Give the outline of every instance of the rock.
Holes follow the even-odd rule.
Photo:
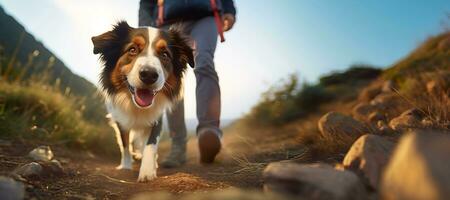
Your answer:
[[[15,170],[14,169],[14,173],[28,179],[33,178],[38,178],[50,176],[58,176],[64,174],[64,171],[60,163],[56,160],[53,160],[49,162],[32,162],[19,167]]]
[[[23,183],[16,181],[13,179],[8,177],[0,176],[0,196],[2,200],[19,200],[24,199],[25,195],[25,188]]]
[[[43,168],[39,163],[35,162],[32,162],[21,166],[14,171],[14,173],[21,176],[22,177],[27,178],[31,178],[40,177],[43,173]]]
[[[377,107],[380,111],[384,111],[387,112],[392,110],[396,110],[398,106],[403,104],[404,103],[402,99],[400,98],[398,94],[394,93],[381,93],[381,94],[375,97],[370,103],[372,105]]]
[[[323,200],[363,199],[367,199],[367,194],[363,185],[357,176],[351,172],[339,170],[324,164],[312,164],[308,165],[285,162],[270,163],[263,172],[264,183],[264,190],[267,192],[272,192],[284,194],[288,194],[307,199]]]
[[[176,196],[166,192],[148,192],[139,194],[131,198],[131,200],[149,200],[147,199],[156,200],[171,200],[175,199],[182,200],[208,200],[212,199],[217,200],[282,200],[286,200],[290,199],[279,195],[273,194],[267,194],[257,191],[249,191],[237,189],[227,189],[223,190],[217,191],[212,191],[205,193],[195,193]]]
[[[360,137],[352,146],[344,158],[343,163],[345,169],[349,169],[353,171],[362,176],[364,180],[368,183],[371,188],[376,189],[378,188],[380,178],[382,172],[390,157],[391,152],[394,146],[393,143],[385,139],[380,136],[367,134]]]
[[[352,112],[352,116],[356,118],[357,120],[366,121],[367,119],[369,114],[376,111],[376,106],[368,104],[369,103],[360,103],[353,107]]]
[[[378,133],[382,135],[391,135],[396,133],[393,129],[389,127],[385,121],[381,121],[381,120],[377,122]]]
[[[370,113],[368,117],[368,121],[372,123],[377,123],[379,121],[384,121],[386,120],[386,116],[382,114],[379,112],[375,111],[375,112]]]
[[[36,161],[48,161],[52,160],[54,155],[49,146],[40,146],[34,149],[29,153],[29,157],[30,157]]]
[[[433,199],[437,200],[442,199],[448,199],[450,196],[450,161],[449,157],[450,153],[450,133],[448,130],[439,132],[430,130],[416,130],[402,137],[398,145],[394,151],[394,153],[384,172],[382,179],[380,194],[381,199],[390,199],[394,200],[399,199]]]
[[[423,118],[425,119],[422,119],[421,123],[423,127],[431,127],[435,124],[434,123],[431,119],[427,118]]]
[[[43,167],[46,174],[47,175],[60,175],[64,174],[64,170],[61,164],[58,160],[51,160],[53,161],[49,162],[40,163]]]
[[[399,116],[395,118],[390,121],[389,125],[393,130],[398,131],[404,131],[408,129],[415,128],[420,128],[421,126],[421,113],[419,110],[415,109],[411,109],[404,112]]]
[[[371,100],[379,94],[381,93],[381,88],[378,86],[370,86],[372,87],[368,87],[362,90],[358,98],[359,100],[367,102]]]
[[[132,200],[150,200],[148,199],[155,200],[171,200],[176,198],[171,194],[166,192],[144,192],[133,196],[131,199]]]
[[[335,112],[330,112],[326,114],[319,120],[318,125],[321,134],[326,138],[335,138],[350,137],[354,138],[358,137],[364,133],[368,130],[366,126],[362,123],[356,120],[351,117]]]
[[[426,86],[427,92],[431,95],[435,95],[439,94],[439,90],[438,85],[436,81],[432,80],[432,81],[427,82]]]
[[[212,200],[210,199],[219,200],[287,200],[291,198],[284,197],[277,194],[269,193],[264,193],[256,191],[250,191],[235,189],[226,189],[228,190],[217,191],[209,193],[199,194],[191,194],[187,195],[183,198],[180,199],[183,200]]]
[[[390,93],[395,91],[395,85],[393,81],[391,80],[386,81],[384,82],[382,87],[381,92],[386,93]]]

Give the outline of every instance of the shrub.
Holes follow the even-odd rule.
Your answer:
[[[316,110],[320,104],[332,99],[332,95],[326,92],[326,90],[320,85],[313,85],[306,83],[299,87],[298,77],[294,74],[290,75],[288,80],[282,82],[281,86],[272,86],[267,92],[263,93],[261,101],[257,105],[253,107],[250,113],[246,118],[249,122],[258,124],[277,125],[283,124],[307,115],[309,113]]]

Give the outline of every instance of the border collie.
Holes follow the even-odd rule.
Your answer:
[[[100,77],[100,85],[105,98],[106,107],[112,121],[116,125],[117,138],[121,152],[121,162],[117,169],[132,169],[132,149],[136,141],[142,156],[141,166],[139,171],[138,182],[144,182],[156,178],[157,160],[157,148],[161,126],[157,123],[164,112],[182,96],[182,78],[188,64],[194,68],[193,50],[190,46],[190,40],[183,34],[180,26],[174,26],[166,31],[150,27],[131,28],[125,21],[120,21],[109,31],[91,38],[94,46],[93,53],[100,54],[100,59],[104,65]],[[131,131],[134,139],[129,140]]]

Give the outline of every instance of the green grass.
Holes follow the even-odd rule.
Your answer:
[[[24,139],[40,143],[53,144],[61,144],[76,149],[82,149],[87,150],[105,155],[112,155],[117,153],[116,143],[114,138],[113,129],[109,127],[105,117],[106,113],[102,99],[96,92],[94,87],[89,86],[84,93],[74,93],[67,83],[64,83],[64,77],[60,78],[54,76],[54,57],[50,57],[40,72],[36,66],[43,64],[41,63],[35,63],[34,58],[40,55],[34,52],[30,53],[29,59],[23,67],[15,56],[9,57],[0,56],[0,138],[13,140],[18,139]],[[68,80],[73,82],[72,85],[83,84],[85,82],[75,83],[81,78]],[[23,76],[30,73],[33,75]]]
[[[87,149],[91,149],[99,153],[112,153],[115,141],[111,128],[107,126],[107,121],[93,123],[83,116],[84,108],[85,107],[82,98],[63,93],[51,86],[39,82],[32,84],[0,82],[0,137],[12,139],[19,138],[35,140],[39,140],[50,143],[61,143],[66,144],[70,147]]]
[[[298,76],[294,74],[290,75],[287,80],[280,80],[281,84],[273,86],[267,91],[263,93],[260,102],[252,108],[251,112],[244,117],[244,120],[253,125],[282,125],[298,119],[305,117],[314,112],[322,105],[333,100],[345,101],[353,98],[357,96],[358,88],[365,85],[371,80],[377,77],[381,73],[380,69],[367,65],[360,64],[351,66],[348,70],[341,72],[335,72],[322,76],[318,84],[311,84],[306,82],[300,83]]]

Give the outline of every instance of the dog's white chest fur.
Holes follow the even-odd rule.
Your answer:
[[[107,96],[105,101],[108,112],[111,114],[113,120],[119,123],[123,129],[129,130],[136,129],[143,129],[148,127],[152,127],[158,120],[165,110],[170,109],[172,103],[166,96],[162,94],[156,94],[153,105],[151,107],[144,109],[137,108],[132,101],[130,97],[126,94],[118,94],[113,97]]]

